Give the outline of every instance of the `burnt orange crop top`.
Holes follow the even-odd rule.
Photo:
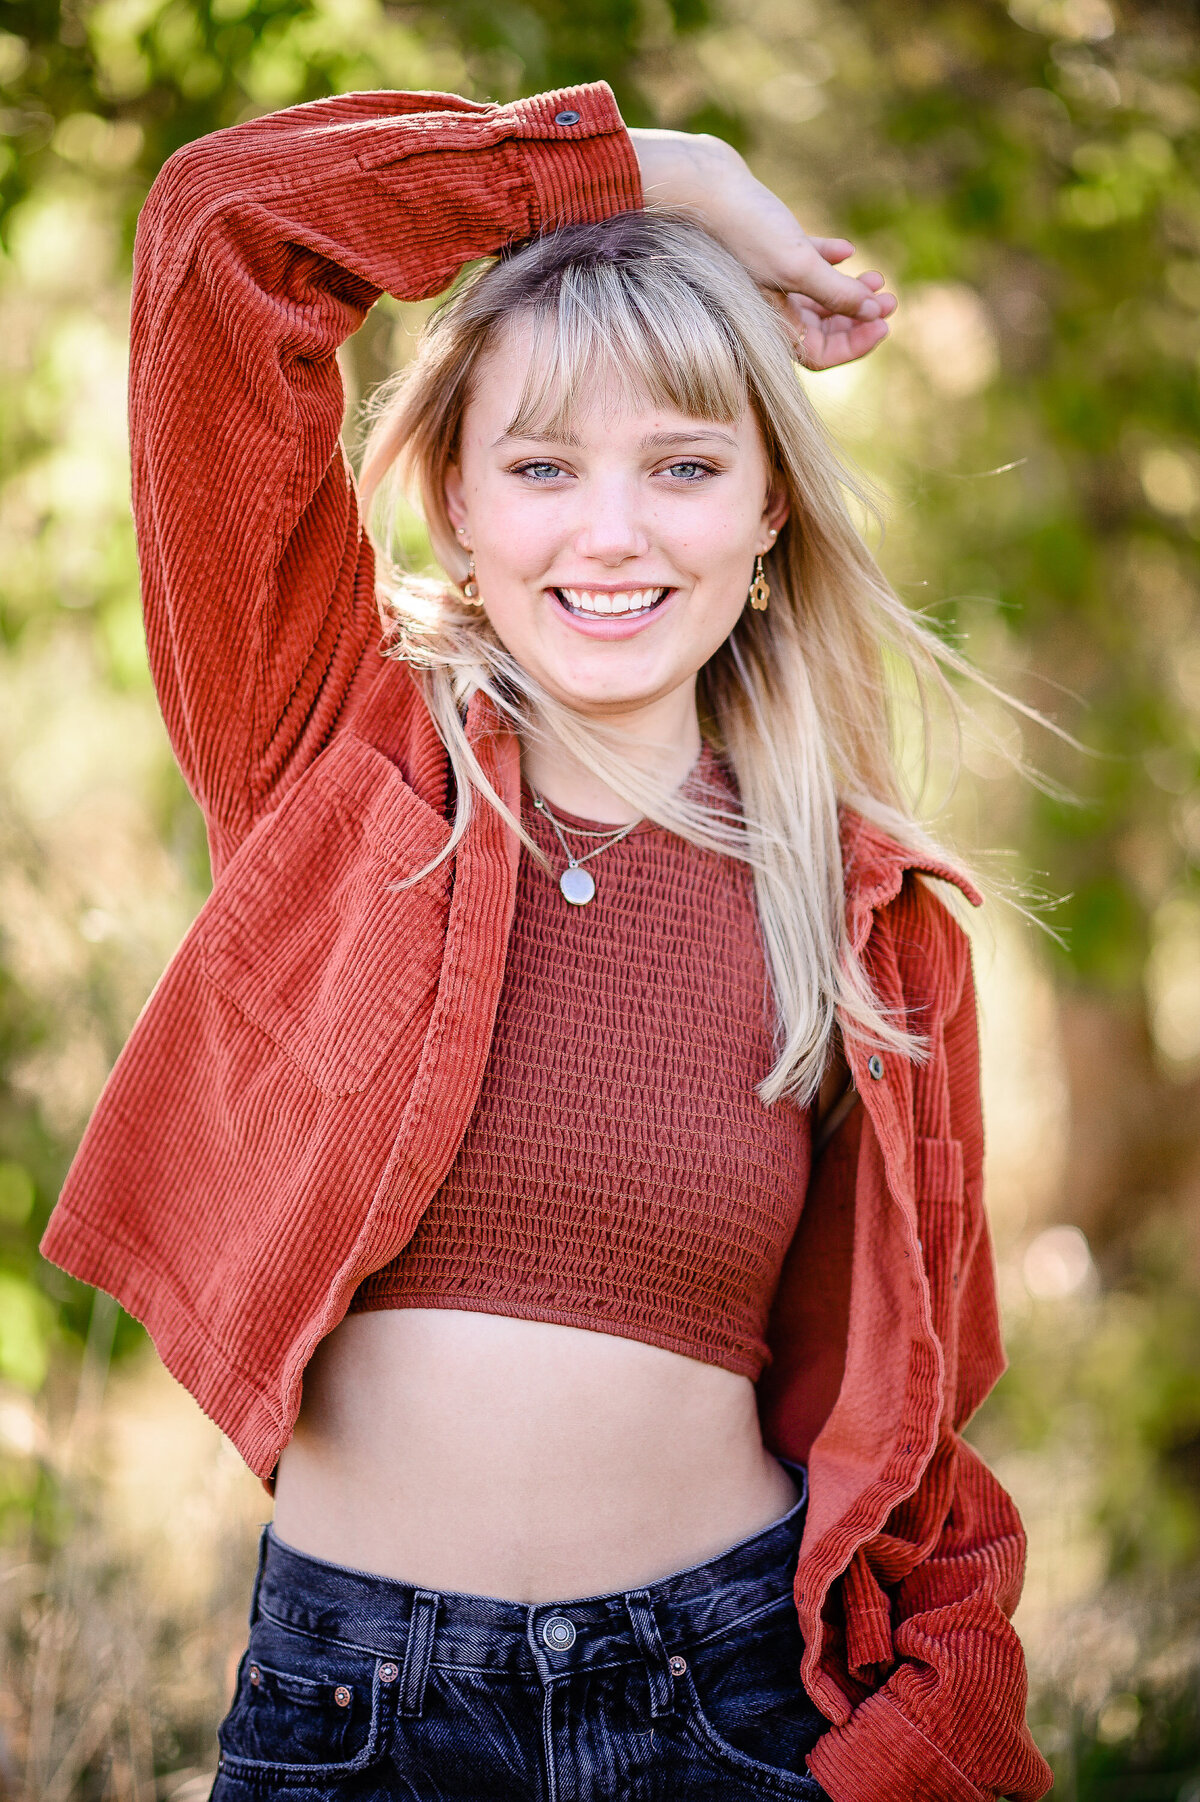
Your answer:
[[[549,826],[524,794],[526,826],[552,863],[552,877],[522,854],[515,915],[493,1041],[478,1102],[454,1164],[401,1255],[361,1284],[351,1308],[435,1307],[480,1311],[571,1325],[641,1340],[756,1378],[767,1360],[764,1332],[782,1263],[801,1211],[810,1163],[809,1115],[786,1100],[767,1108],[755,1092],[772,1061],[769,993],[749,870],[646,823],[588,864],[598,891],[590,905],[571,906],[556,885],[566,860]],[[695,775],[729,784],[713,753],[704,752]],[[597,829],[556,809],[563,824]],[[595,843],[567,837],[577,855]]]

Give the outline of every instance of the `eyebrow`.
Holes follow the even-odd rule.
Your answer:
[[[642,449],[668,449],[674,446],[691,444],[700,440],[711,439],[736,447],[737,440],[734,434],[726,430],[705,428],[699,428],[693,431],[653,434],[646,437],[641,441]]]
[[[498,448],[510,442],[578,447],[581,441],[575,433],[569,431],[561,434],[539,433],[534,431],[515,433],[510,429],[506,429],[495,442],[492,448]]]
[[[650,434],[642,439],[640,448],[644,450],[664,450],[705,440],[714,440],[736,448],[737,440],[733,433],[723,429],[702,427],[692,431]],[[528,432],[515,434],[507,429],[495,442],[493,448],[498,448],[509,442],[516,442],[577,447],[582,443],[577,434],[570,432],[559,434]]]

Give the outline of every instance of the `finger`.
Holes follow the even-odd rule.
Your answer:
[[[872,319],[879,316],[878,304],[872,291],[855,278],[840,273],[830,265],[811,240],[803,240],[799,246],[782,253],[774,272],[775,284],[781,289],[802,295],[831,311],[863,319]]]
[[[854,245],[844,238],[813,237],[808,240],[830,264],[842,263],[854,254]]]
[[[791,295],[786,297],[787,302],[795,308],[805,312],[814,319],[833,320],[851,316],[817,304],[803,295]],[[877,303],[878,310],[877,317],[888,318],[896,311],[898,304],[896,296],[886,291],[874,290],[874,297]],[[860,278],[870,286],[870,277]]]
[[[803,360],[811,370],[827,370],[860,359],[878,346],[889,335],[889,327],[883,319],[853,324],[847,331],[811,333],[805,342]]]
[[[792,294],[779,305],[798,359],[808,367],[820,370],[834,367],[865,355],[888,335],[888,327],[883,320],[865,322],[853,320],[842,314],[829,314]]]

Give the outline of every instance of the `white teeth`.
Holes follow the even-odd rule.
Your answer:
[[[571,609],[581,612],[602,615],[625,614],[647,610],[657,602],[664,592],[662,588],[655,588],[613,593],[570,589],[558,590]]]

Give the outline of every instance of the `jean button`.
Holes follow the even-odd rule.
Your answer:
[[[547,1619],[542,1628],[543,1643],[551,1650],[562,1651],[569,1650],[576,1641],[576,1629],[570,1620],[563,1616],[555,1615]]]

